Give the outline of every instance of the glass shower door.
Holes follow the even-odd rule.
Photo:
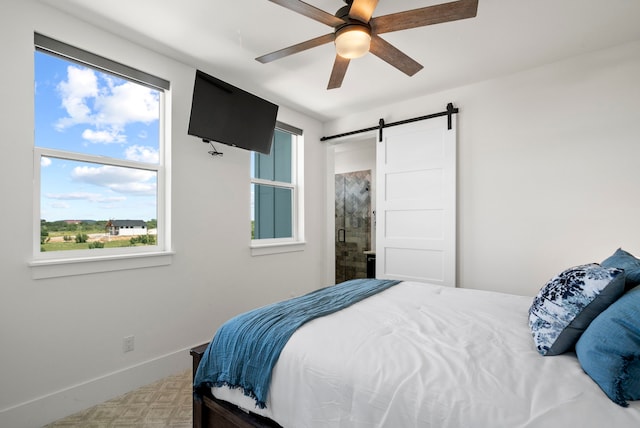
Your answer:
[[[335,246],[335,271],[336,283],[342,282],[351,279],[367,277],[367,268],[365,251],[370,250],[371,242],[371,199],[370,195],[371,181],[371,170],[335,174],[335,235],[336,239]]]

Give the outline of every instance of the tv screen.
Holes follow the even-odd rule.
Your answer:
[[[278,106],[261,98],[220,80],[197,69],[195,78],[188,134],[198,137],[206,141],[216,142],[266,154],[270,152],[276,121]]]

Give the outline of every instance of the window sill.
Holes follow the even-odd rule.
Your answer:
[[[264,255],[286,253],[291,252],[304,251],[305,246],[307,242],[301,241],[297,241],[293,242],[285,242],[264,244],[254,243],[251,244],[251,256],[260,256]]]
[[[35,260],[28,263],[31,268],[33,279],[41,279],[97,273],[104,272],[162,266],[170,265],[172,262],[173,251],[168,252],[150,253],[126,254],[88,258]]]

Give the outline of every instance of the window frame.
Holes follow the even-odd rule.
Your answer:
[[[147,73],[34,32],[34,57],[36,51],[62,58],[66,61],[119,77],[135,83],[149,87],[159,92],[158,147],[159,160],[157,164],[102,156],[37,146],[34,138],[33,145],[33,249],[32,259],[29,263],[32,269],[32,275],[35,279],[156,266],[169,265],[172,260],[170,225],[168,221],[170,193],[167,171],[170,129],[166,120],[170,115],[170,82]],[[156,244],[132,247],[76,250],[44,252],[40,251],[41,207],[41,161],[42,157],[128,168],[156,172],[156,213],[157,227]]]
[[[250,185],[258,185],[288,189],[292,190],[292,211],[291,215],[292,223],[292,237],[274,238],[251,239],[250,246],[252,256],[297,251],[302,251],[305,245],[304,236],[303,186],[304,148],[304,139],[302,130],[277,120],[275,129],[291,134],[292,138],[291,157],[291,183],[284,182],[253,177],[253,171],[250,171]],[[253,206],[254,201],[252,201],[251,206]]]

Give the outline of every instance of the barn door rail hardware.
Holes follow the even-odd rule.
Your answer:
[[[319,140],[324,141],[349,136],[371,131],[378,130],[379,134],[379,141],[382,141],[383,135],[383,129],[389,127],[405,124],[413,122],[435,118],[444,116],[448,116],[448,129],[452,130],[452,115],[459,113],[459,109],[454,107],[452,103],[448,103],[445,111],[440,112],[405,120],[389,123],[385,123],[383,118],[379,119],[379,124],[376,126],[343,133],[330,136],[324,136]]]

